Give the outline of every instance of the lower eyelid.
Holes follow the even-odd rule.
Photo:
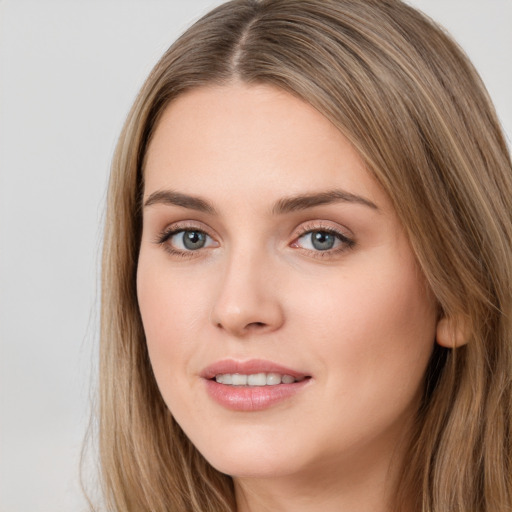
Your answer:
[[[167,252],[174,255],[188,256],[199,252],[203,249],[214,248],[220,245],[204,228],[191,225],[177,225],[169,227],[158,234],[154,242],[159,245],[165,246]],[[353,239],[340,231],[328,226],[315,226],[307,227],[295,236],[294,240],[290,245],[292,247],[313,253],[318,257],[327,257],[351,248],[356,244]],[[205,246],[194,250],[181,249],[172,246],[169,242],[173,236],[186,231],[197,231],[205,234],[208,240]],[[336,247],[323,250],[312,248],[304,248],[298,244],[299,239],[315,232],[324,232],[333,235],[339,242]]]
[[[290,246],[303,251],[306,251],[315,257],[322,258],[327,258],[343,252],[354,247],[355,243],[353,239],[338,231],[331,228],[316,227],[313,229],[308,229],[297,236]],[[315,232],[325,232],[334,235],[338,242],[335,247],[323,250],[312,248],[305,248],[298,244],[299,239]]]
[[[158,235],[155,241],[156,244],[161,246],[165,251],[173,257],[186,258],[191,258],[198,257],[205,252],[202,251],[214,248],[219,246],[219,243],[203,228],[199,228],[196,226],[171,226]],[[174,237],[181,234],[182,237],[185,232],[198,232],[203,233],[206,237],[205,245],[194,249],[184,247],[180,247],[183,241],[173,242]]]

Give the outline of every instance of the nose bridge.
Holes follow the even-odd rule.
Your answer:
[[[249,333],[257,332],[269,332],[279,328],[283,321],[283,314],[277,290],[274,284],[276,270],[269,252],[260,247],[256,248],[250,243],[240,243],[232,247],[226,256],[224,267],[218,278],[218,290],[212,312],[212,321],[216,326],[236,336],[243,336]]]

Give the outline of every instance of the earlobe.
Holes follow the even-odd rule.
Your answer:
[[[460,347],[468,343],[469,339],[469,331],[467,323],[463,318],[459,318],[455,319],[447,317],[444,317],[439,319],[436,330],[436,340],[439,345],[448,348],[455,348]]]

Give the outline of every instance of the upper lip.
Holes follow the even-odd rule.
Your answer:
[[[247,375],[261,373],[277,373],[283,375],[289,375],[297,379],[308,377],[309,375],[270,361],[258,359],[254,359],[243,361],[239,361],[231,359],[224,359],[216,362],[208,366],[201,371],[200,376],[206,379],[211,379],[220,374],[245,374]]]

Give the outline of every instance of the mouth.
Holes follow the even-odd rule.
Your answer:
[[[206,383],[206,389],[209,396],[214,401],[225,408],[233,411],[248,412],[262,411],[292,398],[307,387],[308,383],[312,380],[312,376],[268,361],[258,360],[243,361],[223,360],[208,367],[200,374]]]
[[[291,375],[272,372],[266,373],[263,372],[259,373],[248,374],[232,373],[217,374],[214,379],[217,383],[232,386],[247,386],[251,387],[262,386],[274,386],[284,384],[291,384],[302,381],[311,377],[305,376],[297,378]]]

